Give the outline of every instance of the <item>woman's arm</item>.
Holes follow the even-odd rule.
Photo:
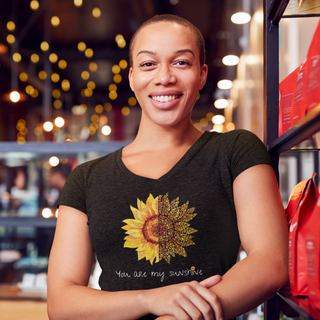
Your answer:
[[[173,315],[180,320],[199,319],[210,320],[214,319],[214,314],[221,316],[221,306],[216,299],[216,295],[206,288],[212,286],[221,279],[215,278],[208,278],[202,285],[196,282],[186,283],[148,290],[109,292],[92,289],[87,287],[92,265],[93,253],[90,242],[86,215],[78,210],[65,206],[60,205],[55,237],[50,256],[48,275],[48,315],[51,320],[72,319],[91,319],[110,319],[114,320],[121,319],[135,319],[151,313],[161,316],[166,314]]]
[[[218,296],[222,306],[225,319],[229,319],[248,311],[270,298],[282,287],[288,284],[288,233],[285,215],[277,183],[273,169],[268,165],[258,165],[245,170],[235,179],[233,188],[235,205],[237,214],[238,226],[241,242],[247,254],[246,258],[242,260],[233,267],[222,277],[222,281],[210,289]]]

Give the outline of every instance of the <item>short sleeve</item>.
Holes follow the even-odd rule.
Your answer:
[[[241,173],[247,169],[256,165],[265,164],[269,165],[273,167],[273,163],[269,154],[265,146],[261,140],[254,134],[248,131],[244,130],[238,130],[234,131],[235,136],[232,138],[233,143],[231,147],[230,155],[232,176],[233,176],[233,180]]]
[[[57,204],[57,208],[61,205],[69,206],[78,210],[86,214],[87,214],[86,205],[85,179],[84,169],[83,171],[84,165],[79,165],[72,171],[68,177],[61,194]]]

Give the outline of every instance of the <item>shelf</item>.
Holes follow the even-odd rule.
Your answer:
[[[108,142],[66,142],[62,143],[52,142],[27,142],[21,145],[15,142],[0,142],[0,159],[8,157],[8,153],[12,153],[11,156],[17,153],[26,153],[28,159],[32,158],[36,158],[42,155],[68,154],[72,154],[92,152],[97,152],[101,153],[106,154],[113,152],[129,144],[131,142],[127,141],[122,142],[116,141],[110,141]]]
[[[320,130],[320,104],[310,111],[304,118],[300,120],[292,127],[268,146],[268,150],[271,155],[279,155],[284,152],[289,150],[301,142],[305,140],[315,133]]]
[[[291,295],[290,291],[286,290],[282,290],[278,292],[278,294],[288,305],[298,313],[306,320],[316,320],[320,319],[320,310],[318,310],[313,307],[309,304],[309,300],[306,298],[298,298],[292,295]]]
[[[20,300],[27,301],[25,300],[40,301],[46,301],[47,299],[47,294],[44,292],[38,292],[40,293],[34,292],[28,292],[22,291],[19,287],[15,286],[7,285],[0,285],[0,300]]]
[[[268,13],[268,19],[270,19],[274,25],[279,23],[281,18],[306,17],[311,17],[320,16],[320,4],[318,0],[273,0],[271,4],[270,9]]]
[[[48,218],[48,219],[40,217],[23,217],[15,216],[17,217],[12,216],[8,216],[6,217],[0,216],[0,226],[22,227],[28,226],[33,227],[53,227],[53,229],[56,225],[56,218]]]

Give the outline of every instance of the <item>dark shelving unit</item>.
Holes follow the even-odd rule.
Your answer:
[[[304,0],[306,1],[292,0],[264,0],[264,94],[265,136],[265,142],[274,163],[274,166],[278,171],[279,155],[295,147],[300,143],[309,138],[315,133],[320,131],[320,104],[280,137],[278,137],[279,94],[279,23],[282,18],[309,17],[320,16],[320,1]],[[279,319],[280,307],[280,299],[282,299],[288,304],[302,317],[307,320],[311,320],[320,319],[320,311],[310,306],[308,300],[292,296],[290,292],[282,290],[275,296],[266,302],[264,307],[266,320],[272,320]],[[297,148],[294,152],[299,152]]]

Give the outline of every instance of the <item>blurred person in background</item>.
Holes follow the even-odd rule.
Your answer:
[[[205,84],[208,70],[205,60],[204,40],[199,30],[182,18],[170,15],[159,15],[147,21],[140,27],[131,40],[129,81],[142,110],[140,126],[135,140],[129,145],[109,155],[78,166],[71,172],[58,203],[59,211],[55,238],[50,257],[48,279],[48,313],[50,319],[142,319],[181,320],[197,319],[213,320],[230,319],[250,310],[272,296],[288,282],[287,261],[287,225],[272,162],[262,142],[249,131],[236,130],[225,133],[199,131],[192,123],[191,114],[199,92]],[[100,280],[101,291],[87,287],[94,251],[102,269]],[[240,242],[248,256],[236,264]]]

